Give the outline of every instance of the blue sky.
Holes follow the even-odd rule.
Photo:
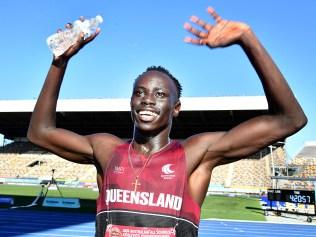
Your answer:
[[[183,96],[209,96],[264,95],[258,78],[244,54],[238,46],[211,50],[205,47],[197,47],[183,43],[183,38],[189,34],[183,29],[183,24],[192,15],[196,15],[206,20],[212,21],[206,11],[207,6],[213,6],[223,18],[247,22],[277,63],[304,109],[309,119],[309,123],[304,129],[287,140],[287,150],[291,158],[301,149],[305,141],[316,140],[315,90],[316,48],[315,13],[316,1],[308,0],[268,0],[262,1],[240,0],[132,0],[128,1],[118,0],[91,0],[87,1],[75,0],[58,1],[54,0],[0,0],[1,23],[0,56],[1,74],[0,99],[35,99],[38,95],[51,62],[52,56],[46,45],[46,38],[66,23],[74,21],[81,15],[92,17],[98,14],[103,16],[102,32],[96,40],[85,47],[70,63],[60,95],[61,98],[96,98],[129,97],[134,78],[147,67],[153,65],[162,65],[171,71],[181,82],[184,88]]]

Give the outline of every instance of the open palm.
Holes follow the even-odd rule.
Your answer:
[[[194,23],[202,28],[204,30],[199,30],[191,25],[190,23],[185,23],[184,28],[195,36],[194,38],[190,37],[185,37],[185,42],[194,44],[199,45],[206,45],[212,48],[221,47],[225,47],[239,42],[244,33],[250,29],[249,26],[241,22],[230,21],[223,19],[217,14],[213,8],[209,7],[207,10],[210,15],[212,16],[215,21],[214,25],[206,22],[195,16],[191,16],[190,20]]]

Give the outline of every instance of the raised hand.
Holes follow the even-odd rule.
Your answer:
[[[77,39],[76,43],[71,46],[61,55],[57,57],[55,55],[53,60],[55,63],[53,64],[59,64],[61,65],[68,61],[71,57],[78,53],[85,45],[89,43],[96,38],[99,33],[100,33],[100,29],[99,28],[90,36],[85,38],[85,36],[83,32],[81,32]],[[69,22],[65,26],[66,29],[68,29],[72,28],[72,25],[71,27]]]
[[[202,28],[204,30],[199,30],[191,25],[192,24],[185,22],[184,27],[188,32],[192,33],[195,37],[186,37],[184,40],[185,42],[190,43],[197,45],[206,45],[212,48],[221,47],[225,47],[234,44],[238,44],[242,40],[242,36],[248,31],[250,31],[250,27],[244,23],[227,20],[223,19],[217,14],[213,8],[209,7],[207,9],[208,13],[212,16],[215,22],[214,24],[207,23],[196,16],[191,16],[190,21]]]
[[[69,57],[73,56],[75,54],[87,44],[90,42],[95,39],[95,37],[99,34],[100,30],[101,29],[97,29],[95,33],[94,33],[90,36],[86,38],[85,39],[84,34],[82,31],[78,38],[77,42],[73,45],[66,51],[65,50],[64,56]]]

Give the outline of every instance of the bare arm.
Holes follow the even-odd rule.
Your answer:
[[[81,136],[70,131],[56,127],[56,105],[60,89],[69,60],[73,56],[84,46],[95,38],[99,32],[98,30],[94,35],[84,40],[82,37],[78,38],[78,42],[69,49],[62,55],[58,57],[54,57],[52,64],[49,70],[44,84],[32,114],[27,135],[29,140],[35,144],[47,149],[60,156],[69,160],[80,163],[94,163],[93,156],[93,148],[92,146],[93,136]]]
[[[205,146],[205,153],[200,156],[195,162],[197,165],[203,157],[203,164],[207,163],[210,167],[214,167],[214,159],[219,164],[228,163],[237,159],[243,158],[276,141],[287,137],[298,131],[307,123],[307,119],[301,107],[292,92],[285,79],[272,59],[266,51],[248,25],[243,23],[230,21],[222,19],[212,8],[208,8],[208,12],[212,15],[215,21],[213,25],[205,22],[194,16],[190,20],[202,27],[206,31],[199,31],[190,24],[186,23],[185,28],[196,37],[195,38],[187,37],[186,42],[202,46],[205,45],[211,48],[226,47],[235,44],[239,44],[246,54],[257,73],[262,84],[268,102],[269,110],[268,115],[259,116],[244,122],[227,132],[216,135],[212,134],[193,137],[189,143],[193,145],[202,140]]]

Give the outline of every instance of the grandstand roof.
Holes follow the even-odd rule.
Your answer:
[[[213,131],[225,131],[245,120],[260,114],[265,114],[268,108],[265,96],[234,96],[232,97],[187,97],[181,98],[182,105],[179,117],[175,119],[172,131],[171,137],[181,139],[200,132]],[[129,138],[132,134],[132,123],[130,117],[130,112],[129,99],[121,98],[112,99],[62,99],[58,101],[57,112],[57,126],[72,130],[81,134],[89,134],[99,132],[106,132],[111,133],[123,138]],[[36,101],[34,100],[0,100],[0,133],[9,139],[25,137],[30,117]]]
[[[296,156],[296,158],[315,158],[316,160],[316,141],[312,141],[314,142],[306,142],[304,145],[304,146]]]

